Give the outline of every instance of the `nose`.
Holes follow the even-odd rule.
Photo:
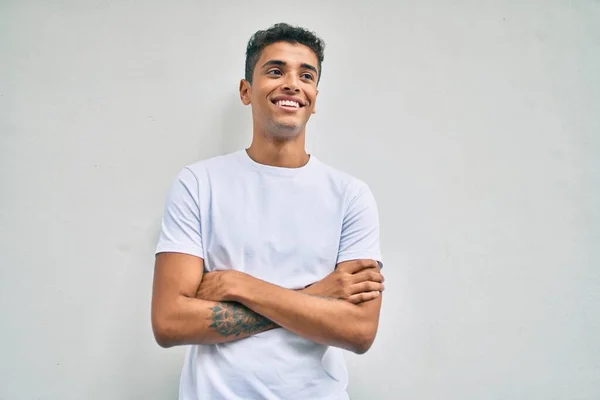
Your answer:
[[[285,91],[298,93],[300,91],[298,83],[298,78],[292,74],[288,74],[286,78],[283,83],[282,88]]]

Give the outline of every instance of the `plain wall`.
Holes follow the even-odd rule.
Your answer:
[[[243,72],[245,44],[252,33],[280,21],[306,26],[323,37],[327,45],[317,112],[308,127],[308,149],[322,160],[368,182],[380,206],[382,248],[387,282],[378,337],[366,355],[347,354],[352,400],[369,399],[600,399],[600,2],[596,1],[444,1],[296,2],[236,1],[0,1],[0,400],[41,399],[175,399],[184,348],[160,349],[154,341],[149,320],[154,253],[166,192],[177,171],[186,164],[248,146],[251,135],[251,110],[241,105],[237,91]]]

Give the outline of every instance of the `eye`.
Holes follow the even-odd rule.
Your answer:
[[[274,76],[282,75],[282,74],[281,70],[277,69],[272,69],[268,71],[267,70],[267,75],[276,75]]]
[[[314,80],[314,78],[312,74],[308,73],[303,73],[301,76],[302,79],[313,80]]]

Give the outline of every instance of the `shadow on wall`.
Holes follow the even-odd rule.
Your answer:
[[[223,106],[223,112],[219,129],[219,136],[221,139],[219,150],[220,154],[226,154],[249,147],[252,136],[252,123],[251,110],[250,106],[244,106],[241,102],[237,93],[236,95],[228,97],[227,101]]]

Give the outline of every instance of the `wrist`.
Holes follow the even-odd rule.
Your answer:
[[[226,296],[226,301],[231,301],[240,302],[244,297],[247,290],[248,285],[248,281],[253,277],[240,271],[231,270],[228,274]]]
[[[311,294],[313,295],[318,294],[313,285],[307,285],[305,288],[297,290],[300,292],[306,294]]]

